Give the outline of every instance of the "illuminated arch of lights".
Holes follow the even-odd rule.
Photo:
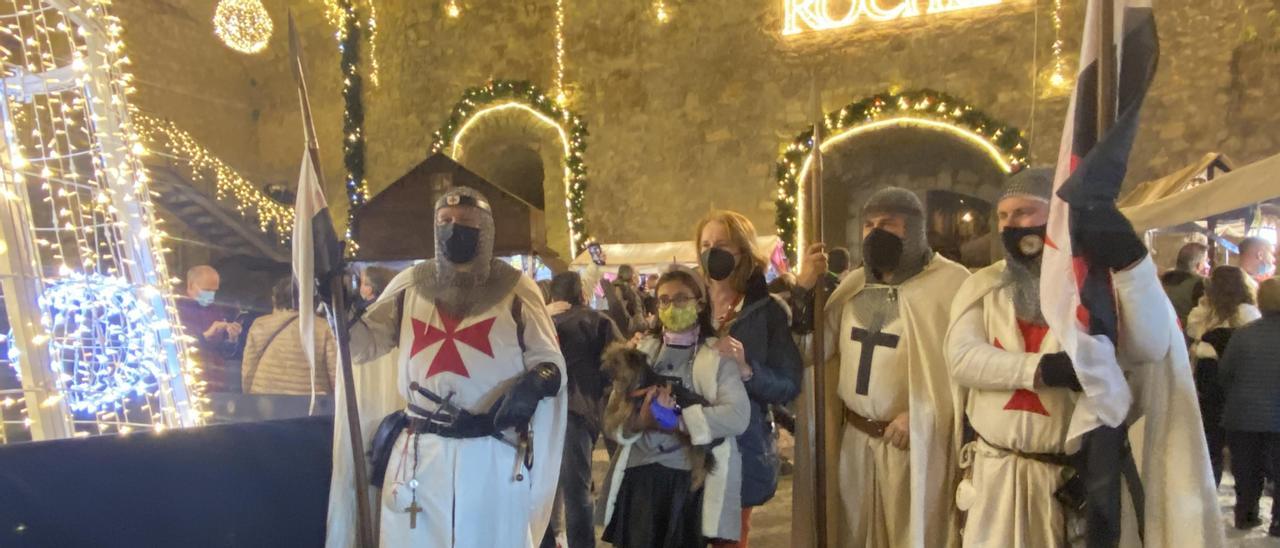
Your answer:
[[[957,138],[985,153],[1005,173],[1015,172],[1026,165],[1026,142],[1018,129],[993,119],[957,98],[931,89],[905,92],[886,92],[868,97],[827,114],[824,118],[826,137],[822,145],[823,152],[853,137],[886,128],[907,127],[938,131]],[[777,185],[775,203],[777,229],[789,259],[794,261],[799,243],[805,241],[803,217],[799,212],[806,202],[804,184],[812,157],[813,137],[811,127],[797,136],[787,147],[777,164],[776,173]]]
[[[452,157],[457,158],[462,138],[477,120],[499,112],[515,110],[527,112],[540,122],[557,130],[564,152],[564,180],[571,255],[575,257],[589,239],[585,218],[584,197],[587,186],[586,167],[582,157],[588,132],[581,118],[562,106],[536,86],[526,81],[494,81],[483,86],[467,89],[441,128],[434,133],[432,152],[445,152]]]

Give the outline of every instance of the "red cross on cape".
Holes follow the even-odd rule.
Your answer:
[[[1051,416],[1036,392],[1031,390],[1023,389],[1017,389],[1003,408],[1004,410],[1029,412],[1046,416]],[[1038,352],[1044,337],[1048,331],[1048,326],[1018,320],[1018,327],[1024,341],[1024,349],[1028,352]],[[1004,348],[997,337],[992,344],[998,348]]]
[[[424,380],[441,373],[450,373],[469,378],[470,376],[457,345],[461,342],[491,358],[494,356],[489,336],[497,316],[482,320],[464,328],[458,329],[461,319],[452,317],[437,307],[437,312],[443,329],[417,319],[412,318],[413,338],[410,357],[439,342],[440,346],[429,367]]]

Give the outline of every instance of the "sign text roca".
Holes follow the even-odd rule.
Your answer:
[[[996,5],[1005,0],[783,0],[785,8],[783,35],[792,35],[812,31],[823,31],[851,27],[865,21],[880,22]]]

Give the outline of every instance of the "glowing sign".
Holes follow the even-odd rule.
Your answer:
[[[927,15],[990,6],[1000,4],[1005,0],[784,0],[785,17],[783,35],[790,35],[811,31],[820,31],[851,27],[864,20],[879,22],[917,17]],[[844,13],[833,13],[832,3],[849,4]]]

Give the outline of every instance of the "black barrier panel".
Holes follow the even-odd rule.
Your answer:
[[[151,434],[95,437],[0,446],[0,547],[320,547],[324,540],[332,445],[332,416],[221,425]]]

